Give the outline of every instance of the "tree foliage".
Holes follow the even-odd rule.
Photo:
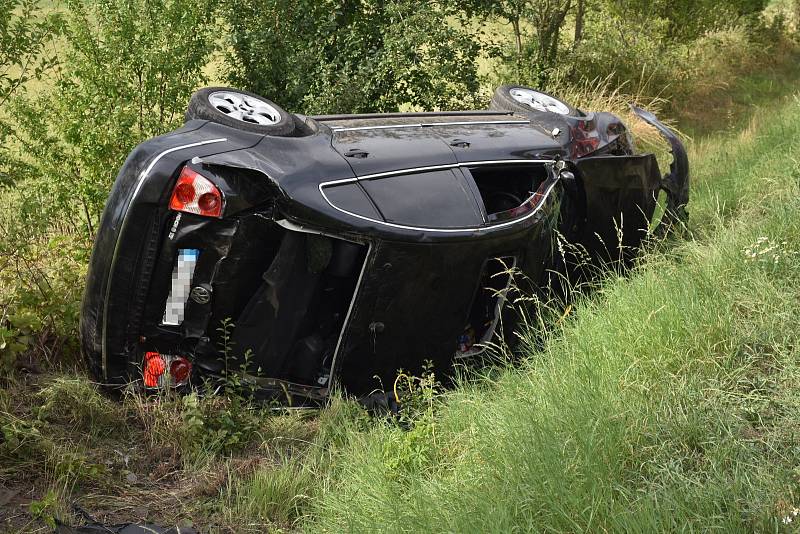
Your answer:
[[[205,80],[202,71],[214,46],[214,1],[207,0],[68,0],[66,44],[61,72],[52,90],[19,103],[12,109],[18,124],[18,141],[28,147],[28,163],[44,180],[30,193],[36,197],[48,194],[50,201],[42,204],[55,210],[78,214],[84,222],[87,235],[91,236],[114,176],[129,151],[142,140],[163,133],[181,122],[189,94]],[[42,205],[33,198],[32,206]]]
[[[42,16],[38,10],[38,0],[0,0],[0,112],[2,112],[12,95],[24,88],[25,84],[41,77],[57,63],[56,55],[45,48],[52,38],[62,31],[63,23],[62,18],[57,14]],[[17,160],[8,150],[6,139],[14,129],[6,123],[0,113],[0,186],[11,184],[16,179],[18,164]]]
[[[794,0],[793,5],[794,16],[796,28],[796,31],[800,31],[800,0]]]
[[[619,17],[640,21],[646,24],[651,20],[658,19],[667,21],[668,30],[666,38],[686,42],[697,38],[710,30],[717,29],[730,25],[743,17],[761,13],[768,3],[768,0],[727,0],[723,3],[716,0],[606,0],[610,13]]]
[[[615,67],[621,64],[632,71],[652,63],[659,53],[671,47],[689,43],[708,32],[729,27],[761,13],[768,0],[730,0],[726,2],[715,0],[463,0],[462,7],[468,15],[485,18],[497,18],[509,25],[513,33],[512,47],[498,54],[503,58],[504,72],[499,76],[503,79],[516,79],[539,85],[546,85],[553,73],[576,64],[586,63],[582,54],[589,53],[590,62],[603,56],[602,62],[608,58],[606,72],[615,72]],[[563,32],[571,24],[574,31],[571,41]],[[671,63],[667,56],[665,63]]]
[[[391,111],[407,105],[428,109],[464,108],[479,89],[477,63],[481,45],[463,25],[448,23],[464,12],[439,2],[413,2],[409,0],[333,0],[311,1],[272,0],[265,2],[254,0],[232,1],[225,3],[225,15],[231,26],[230,44],[233,54],[228,60],[230,82],[273,98],[293,111],[316,112],[344,112]]]
[[[45,46],[53,36],[62,30],[62,17],[55,13],[44,16],[39,13],[39,0],[0,0],[0,109],[12,94],[30,80],[38,78],[56,63],[56,56],[50,51],[45,51]]]

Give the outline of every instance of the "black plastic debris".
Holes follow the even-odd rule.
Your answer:
[[[73,527],[65,525],[58,525],[54,532],[57,534],[198,534],[198,531],[192,528],[173,526],[166,527],[148,523],[136,524],[132,523],[109,525],[104,525],[97,522],[77,527]]]
[[[199,534],[197,530],[189,527],[171,526],[161,526],[150,523],[122,523],[110,525],[105,525],[97,521],[86,511],[76,503],[72,508],[76,514],[83,517],[87,521],[87,525],[74,527],[62,523],[56,519],[56,528],[53,534]]]

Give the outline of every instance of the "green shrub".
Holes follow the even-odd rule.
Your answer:
[[[25,189],[23,210],[38,214],[40,220],[62,221],[65,216],[83,223],[77,229],[92,237],[113,178],[130,150],[142,140],[165,132],[181,123],[189,94],[205,80],[202,71],[215,44],[214,1],[162,0],[68,0],[66,7],[68,30],[65,35],[64,59],[53,88],[16,106],[11,110],[17,123],[19,141],[28,157],[27,162],[40,178]]]
[[[226,20],[231,24],[230,46],[234,53],[228,60],[229,78],[232,83],[272,98],[291,111],[317,113],[393,111],[408,105],[426,109],[463,109],[471,104],[478,89],[477,63],[480,45],[462,25],[449,23],[448,17],[457,17],[460,12],[443,2],[411,2],[404,0],[343,2],[339,0],[288,2],[278,0],[266,3],[253,1],[225,3]]]
[[[55,55],[46,47],[62,30],[63,21],[58,13],[42,15],[39,0],[0,0],[0,188],[11,185],[20,178],[18,174],[18,162],[9,149],[8,139],[13,137],[14,127],[6,122],[5,110],[12,97],[25,91],[26,83],[40,79],[58,63]]]
[[[32,361],[30,365],[37,367],[43,363],[70,363],[77,355],[77,336],[80,302],[88,255],[85,241],[74,239],[74,236],[52,237],[37,235],[34,228],[24,226],[12,234],[4,230],[16,223],[8,222],[8,226],[0,224],[0,375],[12,372],[21,356],[28,355]],[[0,223],[4,220],[0,214]]]

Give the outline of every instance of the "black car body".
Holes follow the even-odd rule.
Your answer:
[[[299,129],[289,136],[263,135],[205,120],[191,120],[178,130],[144,142],[129,155],[114,184],[97,237],[84,298],[81,328],[83,350],[94,373],[105,383],[122,384],[143,378],[146,386],[161,386],[170,369],[180,383],[197,374],[221,374],[233,360],[264,388],[309,398],[325,398],[334,382],[357,395],[392,384],[400,368],[414,374],[428,359],[436,369],[448,369],[460,358],[476,354],[488,342],[511,333],[516,323],[504,302],[512,267],[535,287],[554,265],[556,231],[581,244],[598,262],[623,251],[635,251],[649,228],[660,189],[668,193],[667,217],[674,217],[688,199],[688,168],[681,143],[653,117],[641,112],[671,140],[676,157],[672,171],[662,178],[653,154],[635,155],[629,132],[619,118],[605,112],[568,118],[550,112],[493,111],[294,117]],[[190,179],[209,181],[221,194],[218,217],[174,210],[177,183]],[[155,381],[146,368],[151,357],[160,358]]]

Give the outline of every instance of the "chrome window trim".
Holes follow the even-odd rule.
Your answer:
[[[513,160],[497,160],[466,162],[451,164],[405,169],[405,170],[371,174],[360,177],[337,180],[320,183],[318,188],[323,198],[330,206],[338,211],[359,219],[398,229],[443,233],[461,233],[468,232],[481,233],[518,224],[536,215],[547,200],[552,190],[558,182],[558,178],[551,183],[543,194],[540,202],[532,211],[522,217],[501,223],[485,225],[474,227],[450,228],[431,228],[397,224],[371,218],[342,209],[333,204],[324,193],[324,188],[347,183],[353,183],[365,180],[390,176],[413,174],[433,170],[497,164],[511,164],[532,163],[555,164],[557,160],[533,159],[517,159]]]

